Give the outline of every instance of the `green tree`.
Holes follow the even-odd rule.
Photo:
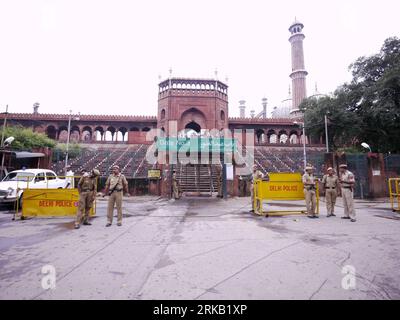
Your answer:
[[[369,57],[359,57],[349,68],[353,77],[352,81],[337,88],[331,97],[325,97],[318,99],[313,98],[305,99],[299,108],[304,111],[305,124],[309,134],[318,137],[325,134],[324,123],[324,115],[328,113],[329,123],[328,130],[330,138],[330,145],[336,149],[340,147],[359,148],[360,143],[364,141],[372,146],[373,151],[382,152],[400,152],[400,40],[396,38],[388,38],[384,43],[379,53]]]
[[[68,153],[69,159],[72,159],[77,157],[80,155],[81,155],[83,149],[82,148],[78,143],[70,143],[69,145],[69,149]],[[53,160],[57,160],[57,154],[59,158],[60,156],[65,159],[66,149],[66,144],[64,143],[58,143],[54,150],[53,151]]]
[[[6,126],[4,133],[4,139],[11,137],[15,138],[11,145],[11,149],[16,150],[23,150],[30,151],[34,148],[45,147],[49,147],[53,148],[56,144],[55,141],[49,138],[44,134],[35,132],[29,128],[25,128],[21,126]],[[1,135],[3,132],[3,127],[1,127]]]

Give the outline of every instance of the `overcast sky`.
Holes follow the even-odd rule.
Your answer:
[[[98,0],[0,0],[0,109],[4,110],[7,103],[11,112],[32,112],[33,102],[40,102],[40,113],[67,113],[71,108],[74,112],[104,114],[156,115],[159,76],[166,78],[171,67],[174,76],[213,78],[217,68],[220,81],[228,78],[229,92],[229,116],[239,116],[238,100],[247,100],[247,115],[251,109],[261,111],[261,99],[267,96],[269,111],[288,95],[290,63],[289,27],[295,17],[304,24],[305,65],[309,73],[307,78],[308,94],[313,94],[316,81],[320,92],[329,93],[342,83],[351,79],[348,67],[358,56],[376,54],[387,37],[400,36],[400,0],[337,0],[333,1],[291,0],[268,1],[264,0],[148,0],[144,1]]]

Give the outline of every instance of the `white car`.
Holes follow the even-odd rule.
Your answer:
[[[16,170],[8,173],[0,183],[0,203],[8,203],[15,202],[16,200],[20,201],[22,196],[23,191],[27,188],[32,189],[57,189],[66,188],[68,183],[65,179],[60,179],[53,170],[42,169],[27,169],[23,170]]]

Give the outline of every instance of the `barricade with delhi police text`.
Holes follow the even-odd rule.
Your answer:
[[[27,188],[23,188],[21,212],[21,219],[28,217],[55,217],[74,216],[77,212],[79,204],[79,193],[77,188],[68,188],[58,189],[44,188],[38,189],[30,187],[28,183]],[[90,216],[94,216],[96,213],[96,202],[95,200],[93,206],[91,209]],[[80,178],[78,175],[73,177],[66,177],[68,179]],[[17,203],[16,212],[20,211]]]
[[[270,173],[268,180],[259,179],[255,181],[254,188],[254,204],[255,212],[260,215],[275,216],[279,216],[297,214],[307,214],[307,209],[297,210],[272,210],[264,211],[264,205],[265,203],[273,205],[272,201],[286,201],[305,200],[304,190],[304,186],[302,182],[302,175],[299,173]],[[316,209],[316,213],[319,214],[319,195],[318,182],[316,185],[316,200],[317,204]]]

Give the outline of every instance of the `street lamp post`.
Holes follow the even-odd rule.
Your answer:
[[[4,120],[2,132],[1,143],[1,148],[5,147],[4,146],[4,141],[5,131],[7,119],[8,111],[8,105],[6,105],[6,110],[4,114],[5,116],[4,115]]]
[[[307,166],[306,153],[306,142],[305,129],[305,125],[306,124],[302,123],[303,137],[303,151],[304,167],[304,171],[306,167]]]
[[[306,152],[306,143],[305,128],[305,124],[304,122],[300,123],[296,121],[294,121],[294,124],[299,125],[302,127],[303,143],[303,153],[304,169],[304,171],[307,165]]]
[[[326,113],[324,117],[325,123],[325,130],[326,146],[326,152],[329,153],[329,148],[328,133],[328,129],[327,116]]]
[[[68,123],[67,136],[66,150],[65,161],[65,168],[64,166],[65,175],[66,175],[68,163],[69,147],[70,136],[71,122],[72,114],[72,110],[70,110],[69,115]]]
[[[7,119],[8,111],[8,105],[6,105],[6,110],[4,114],[4,121],[2,131],[1,143],[2,153],[2,158],[1,167],[0,178],[3,178],[3,173],[5,172],[4,167],[5,156],[4,143],[5,132]]]
[[[69,154],[69,150],[70,136],[71,127],[72,115],[72,110],[70,110],[68,121],[67,137],[66,150],[65,161],[65,165],[64,170],[66,175],[67,170]],[[79,117],[75,117],[74,120],[78,120],[80,119]],[[80,114],[79,112],[78,114]]]
[[[372,151],[370,147],[367,143],[363,142],[362,141],[361,146],[366,149],[368,149],[371,153]]]

